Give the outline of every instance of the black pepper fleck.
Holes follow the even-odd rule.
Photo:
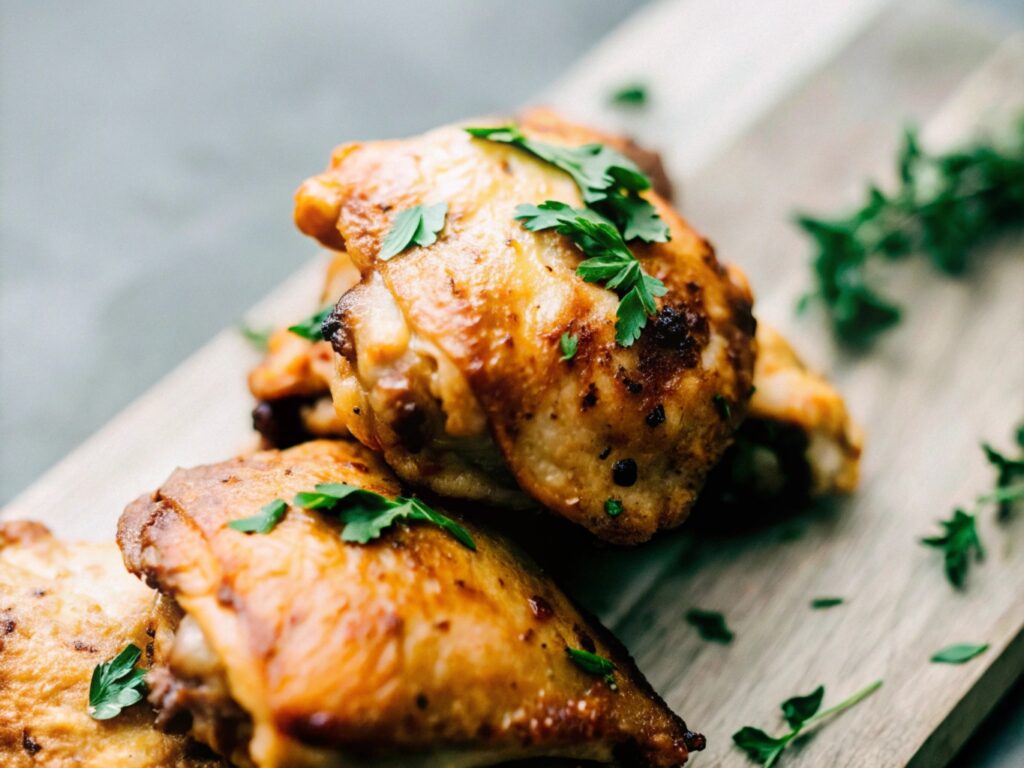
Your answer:
[[[666,419],[665,410],[663,404],[659,403],[646,415],[645,421],[647,425],[652,428],[656,427],[664,423]]]
[[[612,478],[614,483],[620,486],[628,487],[634,485],[637,480],[638,474],[638,470],[636,462],[632,458],[627,458],[614,463],[612,469]]]

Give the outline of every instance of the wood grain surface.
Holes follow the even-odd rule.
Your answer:
[[[778,702],[824,683],[827,706],[880,678],[884,688],[783,757],[783,766],[941,766],[950,758],[1024,668],[1024,519],[1000,527],[987,512],[979,520],[989,556],[959,593],[944,581],[939,554],[916,543],[956,507],[991,487],[992,476],[977,445],[982,439],[1005,445],[1024,410],[1024,241],[1018,233],[987,246],[969,275],[953,281],[912,262],[896,270],[884,289],[906,305],[905,321],[866,356],[847,356],[833,345],[819,317],[795,318],[792,304],[809,283],[809,247],[790,223],[794,209],[829,212],[858,203],[866,176],[887,182],[901,124],[912,119],[923,126],[926,143],[940,147],[970,135],[977,125],[1024,108],[1024,37],[961,6],[935,2],[785,2],[781,20],[766,12],[737,29],[707,1],[659,3],[641,13],[545,95],[545,102],[613,128],[627,129],[658,146],[682,188],[682,212],[715,242],[721,256],[747,270],[758,297],[757,315],[784,329],[812,362],[833,375],[868,434],[863,486],[853,498],[752,532],[711,535],[684,530],[639,549],[586,555],[568,586],[619,633],[657,689],[710,743],[694,765],[748,765],[729,738],[743,724],[781,732]],[[254,445],[244,375],[256,358],[238,332],[228,329],[10,504],[2,515],[42,519],[66,537],[108,538],[124,503],[160,482],[174,467],[221,459]],[[281,324],[310,311],[323,263],[318,258],[249,314],[255,325]],[[635,76],[651,84],[651,110],[624,118],[606,107],[608,88]],[[730,646],[702,642],[682,618],[689,607],[723,611],[737,636]],[[929,664],[931,653],[953,642],[987,642],[989,652],[963,667]],[[707,68],[690,63],[679,43],[696,34]],[[810,611],[809,601],[819,595],[841,595],[847,603],[827,611]],[[770,45],[786,23],[798,25],[782,53]],[[757,89],[730,87],[756,77]]]

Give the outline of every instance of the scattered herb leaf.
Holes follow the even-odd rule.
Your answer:
[[[380,537],[385,530],[399,520],[427,522],[440,528],[471,550],[476,550],[475,541],[466,529],[450,518],[435,511],[419,499],[399,496],[394,501],[372,491],[342,483],[323,483],[315,485],[315,491],[299,493],[294,497],[293,505],[307,509],[331,510],[338,513],[343,524],[342,539],[347,542],[365,544]]]
[[[976,143],[944,154],[927,154],[920,146],[915,132],[907,130],[898,160],[899,183],[890,195],[871,185],[868,189],[867,202],[858,210],[845,217],[825,219],[802,215],[796,221],[817,245],[813,262],[816,290],[800,302],[805,307],[811,298],[823,301],[838,339],[852,346],[865,347],[901,319],[900,308],[876,292],[869,277],[876,261],[897,259],[922,251],[938,269],[952,275],[965,271],[970,251],[982,240],[1003,228],[1024,221],[1024,114],[1005,138]]]
[[[1014,505],[1024,499],[1024,426],[1018,429],[1016,437],[1018,446],[1023,452],[1018,458],[1011,458],[986,444],[981,444],[987,459],[997,472],[996,485],[993,493],[978,500],[982,502],[992,501],[998,504],[998,520],[1005,521],[1010,518]]]
[[[616,665],[610,660],[597,654],[581,649],[567,647],[566,652],[568,656],[576,665],[589,674],[603,677],[606,684],[613,690],[618,690],[614,675],[617,669]]]
[[[944,556],[945,573],[951,584],[959,589],[964,585],[972,554],[975,560],[980,561],[984,559],[985,552],[977,532],[975,516],[957,508],[949,520],[939,521],[944,531],[943,535],[921,538],[921,544],[943,550]]]
[[[246,324],[241,324],[238,329],[240,334],[258,351],[266,351],[268,347],[269,339],[272,333],[271,329],[258,330]]]
[[[596,144],[568,147],[549,144],[528,138],[514,125],[487,128],[466,128],[467,132],[474,137],[500,143],[510,144],[526,151],[568,173],[574,180],[586,205],[613,223],[627,241],[638,239],[648,242],[667,242],[670,238],[669,228],[658,215],[652,204],[639,194],[651,187],[650,179],[627,157],[604,145]]]
[[[934,663],[957,664],[962,664],[974,658],[988,650],[989,644],[955,644],[944,648],[934,654],[930,660]]]
[[[820,686],[808,695],[792,697],[783,702],[781,706],[785,720],[793,728],[801,728],[803,724],[817,713],[820,708],[824,695],[824,686]]]
[[[611,517],[618,517],[624,510],[622,502],[613,498],[608,498],[605,502],[604,507],[605,513]]]
[[[653,298],[665,295],[667,290],[661,281],[644,273],[639,262],[629,249],[622,237],[611,223],[590,209],[577,209],[557,201],[548,201],[538,206],[525,204],[517,206],[515,216],[530,231],[538,231],[551,228],[572,240],[587,258],[578,265],[576,274],[588,282],[603,282],[605,287],[615,291],[621,298],[617,311],[616,341],[626,348],[634,343],[647,323],[648,318],[658,311]]]
[[[122,710],[142,700],[145,689],[144,678],[145,670],[134,667],[142,655],[140,649],[135,644],[130,644],[111,660],[97,665],[94,669],[90,683],[88,713],[95,720],[106,720],[117,716]]]
[[[845,602],[843,597],[820,597],[812,600],[811,604],[811,608],[816,610],[825,609],[837,606]]]
[[[294,325],[289,326],[288,330],[310,341],[320,341],[324,339],[322,328],[323,323],[332,312],[333,307],[326,307]]]
[[[610,100],[613,105],[633,108],[642,107],[646,105],[648,98],[648,92],[646,86],[641,83],[633,83],[622,86],[611,94]]]
[[[257,515],[228,522],[229,527],[239,532],[266,534],[270,533],[283,518],[287,509],[287,505],[282,499],[275,499],[262,507]]]
[[[732,738],[737,747],[744,751],[754,761],[766,768],[773,767],[784,750],[799,734],[816,725],[826,718],[852,707],[878,690],[882,685],[882,681],[878,680],[838,704],[819,712],[824,694],[824,687],[820,686],[809,694],[788,699],[781,705],[784,717],[791,727],[790,731],[778,737],[772,737],[762,730],[749,726],[745,726],[733,734]]]
[[[728,628],[724,615],[718,612],[701,610],[696,608],[690,608],[685,615],[685,620],[695,628],[703,640],[726,644],[731,643],[734,638],[734,633]]]
[[[578,348],[578,337],[570,334],[564,331],[560,338],[560,349],[562,353],[560,361],[570,362],[575,356]]]
[[[378,258],[383,261],[387,261],[402,252],[412,244],[428,246],[436,242],[438,233],[444,228],[448,205],[445,201],[432,205],[417,205],[404,210],[397,214],[391,228],[384,239]]]

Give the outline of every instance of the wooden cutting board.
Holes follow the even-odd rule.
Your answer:
[[[989,556],[959,593],[944,581],[939,555],[916,543],[942,517],[992,486],[991,474],[977,445],[983,439],[1006,445],[1024,409],[1024,238],[1009,235],[985,250],[970,274],[954,282],[914,263],[898,270],[885,289],[906,304],[906,320],[867,356],[849,357],[834,347],[820,318],[795,319],[792,304],[809,283],[809,247],[790,223],[794,209],[830,212],[858,203],[867,175],[887,181],[901,126],[909,119],[923,125],[926,144],[939,147],[969,135],[978,121],[1024,109],[1024,36],[962,4],[873,0],[780,0],[755,6],[741,18],[716,0],[685,0],[648,5],[542,97],[544,102],[607,128],[626,130],[663,152],[688,219],[715,242],[721,257],[745,268],[758,295],[757,315],[783,329],[808,359],[834,377],[869,434],[861,489],[853,498],[756,532],[710,536],[684,530],[637,549],[588,555],[567,586],[621,635],[656,688],[709,740],[708,750],[693,761],[698,766],[749,764],[731,745],[730,734],[746,723],[779,732],[778,702],[824,683],[827,706],[880,677],[884,688],[782,758],[785,766],[942,766],[1024,670],[1024,519],[999,527],[987,512],[980,521]],[[159,483],[176,466],[219,460],[253,446],[245,374],[257,356],[233,328],[221,334],[6,507],[2,516],[40,518],[66,537],[109,538],[124,503]],[[254,326],[283,324],[310,311],[323,266],[317,259],[249,313]],[[690,606],[723,611],[737,638],[728,646],[702,642],[682,618]],[[632,79],[648,82],[653,103],[643,112],[624,114],[607,108],[608,89]],[[987,642],[991,650],[963,667],[929,664],[931,653],[953,642]],[[848,602],[829,611],[810,611],[809,600],[820,595],[842,595]]]

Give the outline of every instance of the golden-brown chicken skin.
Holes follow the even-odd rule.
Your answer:
[[[828,380],[805,364],[784,337],[771,327],[761,324],[757,330],[758,353],[754,377],[756,389],[751,401],[749,419],[767,422],[794,428],[807,437],[807,446],[804,456],[810,473],[808,490],[811,495],[852,492],[857,486],[859,475],[859,463],[863,442],[863,432],[852,419],[841,395]]]
[[[617,295],[574,274],[582,256],[568,239],[551,231],[529,232],[512,218],[516,205],[554,200],[581,206],[579,191],[569,176],[517,149],[470,137],[461,127],[447,127],[410,140],[348,144],[335,150],[329,170],[305,183],[297,194],[295,217],[299,228],[332,248],[345,249],[364,278],[343,296],[328,327],[338,356],[332,387],[336,409],[353,435],[382,454],[403,479],[447,496],[484,500],[495,505],[523,506],[537,502],[610,541],[634,544],[683,521],[709,470],[722,455],[747,410],[754,359],[752,300],[742,275],[717,263],[712,248],[655,193],[647,195],[672,232],[670,243],[630,243],[646,272],[664,281],[669,293],[658,301],[658,313],[634,345],[625,349],[615,342]],[[411,249],[384,263],[376,255],[399,210],[440,201],[449,203],[446,225],[434,246]],[[594,141],[595,134],[549,117],[541,123],[521,122],[522,132],[552,144],[576,145]],[[570,362],[563,361],[558,341],[564,332],[578,337],[578,351]],[[617,499],[624,511],[615,517],[604,511],[607,499]]]
[[[34,767],[65,768],[79,767],[162,768],[221,765],[220,761],[196,756],[194,746],[183,736],[170,736],[153,729],[154,712],[145,703],[126,709],[116,719],[98,722],[87,714],[90,680],[95,666],[114,657],[130,642],[143,649],[148,645],[153,593],[126,571],[115,544],[61,543],[41,524],[21,521],[0,524],[0,764],[8,768]]]
[[[156,642],[156,671],[150,675],[158,704],[210,707],[222,689],[231,695],[219,704],[222,722],[202,729],[241,766],[475,766],[534,756],[558,756],[659,766],[679,765],[704,744],[650,689],[620,645],[602,629],[584,617],[538,569],[502,539],[465,522],[477,546],[474,552],[440,529],[426,524],[398,524],[367,545],[342,542],[339,524],[332,514],[292,508],[270,534],[245,535],[227,527],[230,520],[248,516],[275,498],[289,499],[321,482],[346,482],[393,497],[402,489],[377,456],[356,443],[317,441],[281,452],[265,452],[219,464],[175,472],[159,491],[128,506],[119,526],[119,539],[127,565],[179,606],[184,615],[172,640]],[[566,655],[569,647],[593,651],[615,662],[614,685],[576,666]]]

